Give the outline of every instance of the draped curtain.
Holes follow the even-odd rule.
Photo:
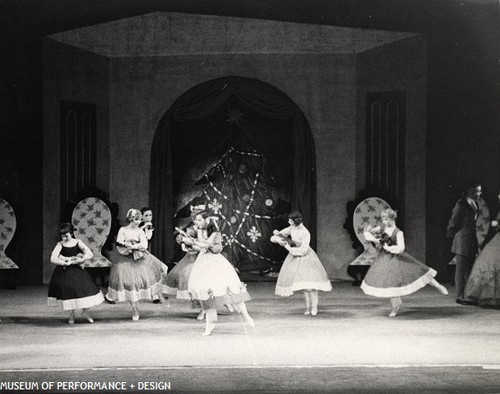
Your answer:
[[[152,146],[150,182],[150,204],[155,216],[155,235],[152,240],[152,252],[165,262],[170,262],[174,253],[173,236],[173,217],[174,213],[172,183],[173,185],[172,158],[172,133],[175,133],[174,123],[205,118],[217,111],[228,99],[234,96],[252,110],[272,119],[290,120],[293,125],[293,158],[292,210],[297,210],[303,213],[305,223],[311,233],[312,239],[311,246],[315,248],[316,236],[316,188],[314,144],[309,124],[300,109],[284,94],[276,88],[257,80],[238,77],[224,77],[198,85],[181,96],[164,115],[159,123],[154,136]]]

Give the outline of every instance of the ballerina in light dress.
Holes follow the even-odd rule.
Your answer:
[[[303,291],[305,299],[306,307],[305,315],[309,315],[316,316],[318,312],[318,306],[319,298],[318,291],[331,291],[332,287],[327,274],[317,255],[310,246],[310,233],[303,224],[303,218],[301,212],[291,212],[288,216],[290,226],[280,231],[274,231],[274,235],[271,238],[271,242],[278,243],[287,249],[289,253],[285,259],[282,266],[278,277],[275,291],[276,295],[287,297],[298,291]]]
[[[222,237],[215,223],[206,212],[196,214],[195,223],[200,233],[206,228],[207,236],[206,241],[200,234],[197,239],[184,237],[183,242],[190,245],[199,252],[191,271],[188,284],[188,290],[192,298],[198,301],[205,312],[206,325],[204,335],[210,335],[215,326],[214,322],[217,321],[217,308],[232,304],[242,314],[248,324],[253,327],[255,325],[246,308],[245,301],[250,300],[250,296],[231,263],[222,255]]]

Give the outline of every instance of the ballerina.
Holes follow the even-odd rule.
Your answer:
[[[288,215],[290,226],[280,231],[275,230],[274,234],[271,238],[271,242],[278,243],[287,249],[289,253],[284,261],[278,276],[275,293],[277,295],[286,297],[291,295],[296,291],[303,290],[306,306],[305,315],[317,316],[318,310],[318,306],[319,298],[318,291],[331,291],[332,287],[327,274],[317,255],[310,246],[310,233],[303,224],[303,218],[301,212],[293,212]]]
[[[394,224],[398,214],[393,209],[387,209],[381,212],[382,228],[373,228],[367,227],[364,232],[365,239],[372,242],[377,246],[378,254],[363,281],[361,287],[365,294],[377,297],[390,299],[392,310],[388,316],[392,317],[396,316],[402,304],[401,297],[411,294],[427,285],[431,285],[444,295],[448,295],[447,289],[434,279],[437,273],[434,269],[427,266],[405,252],[404,233]]]
[[[238,311],[242,314],[250,326],[255,327],[254,320],[250,317],[245,304],[250,298],[245,286],[240,280],[233,266],[222,254],[222,237],[215,223],[206,212],[196,214],[195,223],[201,233],[206,229],[207,239],[202,239],[199,235],[198,239],[184,237],[183,242],[200,251],[193,265],[188,284],[188,288],[191,298],[199,302],[204,312],[206,323],[204,335],[210,335],[215,327],[214,323],[217,319],[217,307],[222,307],[226,305],[234,305]]]
[[[69,223],[61,223],[59,231],[62,240],[57,243],[51,255],[50,262],[56,265],[51,277],[48,291],[49,303],[53,304],[56,299],[61,302],[64,310],[69,311],[69,315],[68,324],[75,324],[75,310],[81,309],[81,315],[90,323],[94,323],[93,318],[88,314],[87,309],[93,306],[101,304],[104,300],[103,294],[93,281],[88,272],[80,265],[94,255],[87,245],[82,241],[73,237],[73,226]]]

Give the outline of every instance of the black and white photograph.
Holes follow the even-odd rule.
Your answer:
[[[500,0],[0,0],[0,388],[0,392],[49,393],[235,393],[500,393]]]

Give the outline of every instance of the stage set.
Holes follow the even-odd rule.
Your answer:
[[[489,224],[499,210],[500,131],[498,81],[498,2],[431,3],[391,0],[387,6],[332,1],[272,0],[268,2],[210,1],[84,0],[64,2],[9,0],[0,27],[0,57],[7,65],[0,75],[0,265],[1,329],[0,391],[8,391],[12,382],[126,382],[126,391],[243,392],[500,392],[500,310],[457,304],[454,292],[454,260],[446,230],[453,206],[471,181],[482,183],[483,196],[477,200],[477,239],[486,244],[495,234]],[[193,225],[193,212],[206,211],[222,235],[223,254],[235,267],[253,299],[246,304],[256,326],[247,325],[242,315],[222,309],[212,335],[202,336],[204,326],[189,302],[172,296],[160,303],[139,302],[140,319],[133,322],[130,304],[101,304],[91,309],[94,325],[79,316],[71,325],[62,309],[47,305],[48,285],[54,270],[50,255],[60,238],[59,223],[69,222],[94,255],[82,264],[105,294],[117,235],[130,208],[152,210],[151,253],[172,269],[185,253],[175,237]],[[429,286],[407,296],[396,317],[389,317],[390,301],[367,296],[359,286],[379,253],[363,234],[365,227],[381,225],[381,211],[391,208],[397,211],[397,227],[404,231],[405,251],[434,270],[450,294],[446,296]],[[275,296],[276,280],[288,251],[270,240],[274,230],[286,228],[290,211],[301,211],[310,239],[334,291],[320,293],[318,315],[305,315],[304,295]],[[90,392],[89,386],[37,387],[44,392]],[[124,391],[115,386],[102,392]]]
[[[256,324],[255,328],[249,327],[238,314],[221,311],[216,328],[210,337],[201,336],[205,324],[195,319],[199,310],[191,309],[189,301],[171,299],[162,304],[140,302],[141,318],[138,323],[131,320],[131,307],[127,304],[103,304],[90,310],[96,322],[92,325],[80,317],[73,326],[67,325],[67,317],[60,308],[49,307],[46,303],[47,287],[21,287],[14,291],[1,290],[0,296],[7,301],[2,307],[1,326],[3,339],[0,381],[123,381],[137,386],[137,382],[171,382],[171,391],[203,392],[405,392],[492,393],[500,390],[498,326],[500,322],[500,311],[456,304],[452,296],[443,296],[434,289],[426,288],[406,298],[400,313],[396,318],[388,318],[389,302],[365,296],[359,288],[345,282],[333,283],[333,292],[321,294],[318,316],[303,316],[304,304],[301,294],[286,299],[274,296],[274,282],[250,282],[247,287],[253,299],[246,305]]]

